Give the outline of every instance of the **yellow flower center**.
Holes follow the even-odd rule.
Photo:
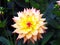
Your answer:
[[[38,27],[38,23],[36,22],[38,22],[38,18],[34,17],[36,16],[34,15],[29,16],[31,15],[27,16],[29,15],[24,16],[26,15],[22,16],[18,22],[18,23],[20,26],[20,30],[25,31],[23,32],[28,32],[33,30],[33,31],[38,29],[35,27]]]

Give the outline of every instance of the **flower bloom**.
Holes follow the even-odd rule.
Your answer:
[[[30,9],[24,9],[24,11],[16,13],[18,14],[18,17],[14,17],[13,19],[15,23],[16,24],[11,25],[15,28],[17,29],[12,32],[14,33],[18,33],[19,34],[17,38],[18,39],[24,38],[22,39],[24,39],[24,43],[27,41],[32,41],[34,43],[36,41],[38,41],[36,40],[42,38],[42,33],[44,33],[47,28],[48,27],[45,27],[46,22],[44,21],[47,19],[43,18],[42,19],[43,14],[40,14],[40,10],[37,10],[34,8]]]
[[[60,1],[56,1],[59,6],[60,6]]]

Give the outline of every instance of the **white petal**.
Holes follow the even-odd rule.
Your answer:
[[[11,18],[15,21],[13,22],[17,22],[19,19],[19,17],[15,17],[14,15],[14,18]]]
[[[55,1],[59,4],[57,5],[60,5],[60,1]]]
[[[46,19],[47,18],[44,18],[40,19],[40,21],[45,21]]]
[[[18,17],[22,17],[22,12],[18,12],[17,15],[18,13]]]

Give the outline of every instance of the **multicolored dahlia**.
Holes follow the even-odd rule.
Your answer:
[[[30,9],[24,9],[24,11],[16,13],[18,14],[18,17],[14,17],[13,19],[15,23],[16,24],[11,25],[15,28],[17,29],[12,32],[14,33],[18,33],[19,34],[17,38],[18,39],[24,38],[22,39],[24,39],[24,43],[27,41],[32,41],[34,44],[35,40],[36,42],[38,38],[38,41],[41,37],[42,39],[42,34],[44,33],[47,28],[45,25],[46,24],[45,20],[47,19],[43,18],[42,19],[43,14],[40,14],[40,10],[37,10],[34,8]]]

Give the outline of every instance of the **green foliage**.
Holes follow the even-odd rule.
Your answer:
[[[51,43],[51,45],[60,45],[60,40],[53,40]]]
[[[42,39],[42,44],[40,45],[45,45],[50,39],[53,35],[55,33],[53,32],[49,32],[45,34],[43,40]]]
[[[30,0],[30,5],[33,7],[41,10],[41,12],[45,11],[46,8],[48,4],[47,0],[43,1],[45,0]],[[43,7],[43,8],[42,9],[42,7]]]
[[[7,0],[7,2],[11,2],[13,0]]]
[[[30,2],[31,6],[33,6],[35,8],[39,9],[39,4],[32,0]]]
[[[6,25],[6,20],[2,21],[0,21],[0,28],[4,28]]]
[[[2,7],[0,7],[0,14],[4,14],[4,8]]]
[[[38,42],[33,43],[31,42],[30,41],[29,45],[38,45]]]
[[[47,24],[49,24],[53,27],[57,29],[60,29],[60,27],[59,23],[54,20],[49,20],[51,21]]]
[[[59,18],[60,16],[60,5],[59,7],[56,3],[54,9],[52,12],[54,14],[58,16]]]
[[[29,0],[25,0],[25,2],[29,2]]]
[[[10,41],[7,39],[1,36],[0,37],[0,42],[2,42],[2,44],[6,45],[10,45]]]

